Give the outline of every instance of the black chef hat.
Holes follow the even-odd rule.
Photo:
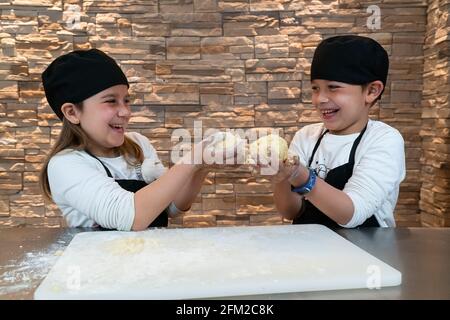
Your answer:
[[[42,74],[42,79],[46,97],[49,104],[58,117],[62,120],[63,114],[60,107],[65,103],[79,103],[88,98],[110,87],[121,84],[129,86],[126,76],[114,60],[103,52],[97,49],[92,49],[88,50],[77,50],[61,56],[53,61]]]
[[[377,42],[371,38],[352,35],[346,35],[332,37],[324,40],[320,43],[315,51],[311,67],[311,81],[315,79],[320,79],[360,85],[366,84],[373,81],[380,80],[386,87],[386,82],[389,65],[388,55],[384,48]]]

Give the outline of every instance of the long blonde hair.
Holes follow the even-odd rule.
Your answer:
[[[89,138],[80,125],[73,124],[64,117],[61,131],[57,141],[48,154],[40,173],[39,183],[44,196],[51,201],[51,192],[48,179],[48,174],[47,170],[50,159],[56,154],[64,149],[85,150],[89,140]],[[124,143],[115,149],[122,155],[123,155],[127,163],[134,165],[142,164],[144,157],[143,152],[139,145],[125,135]],[[82,104],[76,104],[76,108],[82,109]]]

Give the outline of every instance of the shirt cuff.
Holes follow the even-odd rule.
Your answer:
[[[346,224],[339,224],[341,227],[346,228],[354,228],[358,226],[364,222],[364,219],[361,223],[361,216],[360,209],[363,205],[361,202],[359,197],[354,195],[350,192],[346,192],[347,196],[350,198],[353,203],[354,210],[353,213],[352,217],[348,223]]]
[[[128,214],[122,215],[120,215],[120,219],[119,219],[117,228],[115,228],[119,231],[132,231],[132,229],[135,217],[135,208],[134,197],[134,193],[130,192],[128,192],[128,196],[130,197],[130,202]]]
[[[180,214],[182,214],[187,213],[190,209],[189,207],[189,209],[185,211],[178,209],[174,203],[175,202],[171,202],[168,208],[168,214],[170,217],[174,217]]]

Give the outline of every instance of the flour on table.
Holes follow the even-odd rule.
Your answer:
[[[8,263],[0,268],[0,300],[3,295],[13,294],[21,292],[31,292],[45,277],[51,268],[56,262],[63,252],[65,248],[64,242],[50,246],[47,250],[34,251],[25,253],[23,258],[16,260],[9,260]]]

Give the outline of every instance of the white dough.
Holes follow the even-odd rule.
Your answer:
[[[262,137],[250,144],[249,149],[250,153],[249,155],[251,159],[255,161],[259,158],[264,157],[266,161],[270,160],[273,154],[277,157],[279,161],[285,161],[288,157],[288,145],[285,139],[276,134],[270,134]]]
[[[107,245],[107,250],[110,254],[115,255],[130,255],[139,253],[143,251],[145,242],[145,238],[121,238],[114,240],[110,241]]]

